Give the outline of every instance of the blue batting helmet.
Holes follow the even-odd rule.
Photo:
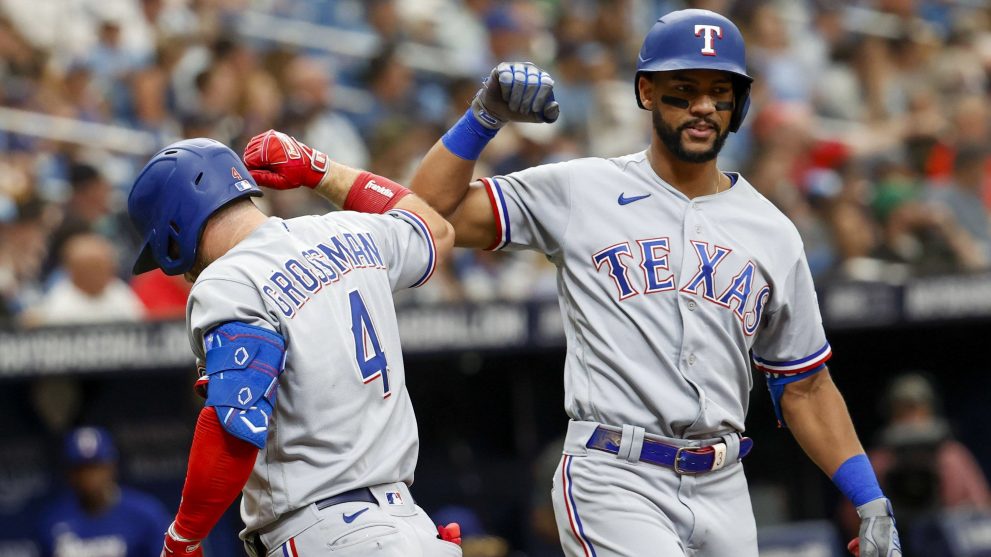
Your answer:
[[[180,141],[167,146],[152,157],[139,174],[128,197],[128,214],[145,242],[132,271],[136,275],[159,267],[168,275],[183,274],[194,265],[201,233],[208,218],[227,203],[246,196],[261,196],[262,192],[250,175],[240,158],[228,147],[212,139],[197,138]]]
[[[733,75],[735,103],[729,131],[738,131],[749,107],[750,86],[753,80],[746,72],[745,48],[743,38],[738,28],[729,19],[712,11],[696,9],[687,9],[669,13],[657,20],[645,38],[638,58],[634,83],[638,106],[645,108],[640,97],[638,83],[642,73],[681,70],[708,69],[729,72]]]

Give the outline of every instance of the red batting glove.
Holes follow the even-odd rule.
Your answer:
[[[305,186],[313,189],[319,184],[329,168],[329,160],[326,154],[310,147],[283,132],[269,130],[252,138],[245,149],[243,159],[252,176],[259,185],[270,188],[282,190]]]
[[[855,557],[860,557],[860,540],[859,536],[849,542],[847,546],[848,551]]]
[[[441,539],[460,546],[462,542],[460,526],[458,523],[452,523],[445,526],[437,525],[440,540]]]
[[[164,539],[164,545],[160,557],[203,557],[203,553],[200,540],[191,540],[181,537],[175,530],[175,523],[173,522],[166,531]]]

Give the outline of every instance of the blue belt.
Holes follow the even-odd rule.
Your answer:
[[[368,488],[357,488],[316,502],[315,504],[318,510],[321,510],[339,504],[351,502],[363,502],[377,504],[377,501],[371,492]]]
[[[699,448],[687,447],[680,447],[655,440],[644,438],[639,460],[672,469],[679,474],[696,474],[708,472],[732,463],[722,462],[717,457],[719,453],[716,448],[719,444]],[[623,433],[598,426],[586,444],[586,447],[618,455]],[[753,447],[753,439],[741,436],[738,460],[744,458]]]

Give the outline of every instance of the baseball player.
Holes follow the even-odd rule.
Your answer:
[[[419,167],[410,187],[453,223],[458,245],[489,249],[537,249],[557,266],[560,304],[566,328],[565,403],[570,419],[563,456],[553,481],[555,511],[564,549],[568,556],[690,555],[695,556],[757,555],[756,530],[742,465],[754,442],[742,435],[752,380],[751,362],[765,374],[780,423],[787,424],[805,451],[857,506],[862,522],[859,539],[851,542],[851,551],[866,556],[901,556],[893,517],[825,365],[830,356],[803,247],[794,225],[737,173],[719,171],[715,159],[729,132],[737,131],[747,112],[751,78],[746,74],[743,38],[733,22],[708,10],[683,10],[659,18],[644,40],[634,81],[637,103],[652,114],[654,130],[647,150],[614,159],[590,158],[546,165],[471,182],[475,159],[505,122],[553,122],[559,114],[550,77],[530,63],[502,63],[493,70],[462,119],[434,146]]]
[[[164,540],[163,556],[202,556],[200,542],[243,488],[241,514],[246,526],[240,535],[252,557],[305,555],[460,556],[456,527],[437,529],[409,493],[418,450],[416,423],[405,383],[392,291],[422,285],[453,246],[451,225],[407,189],[383,177],[342,166],[284,134],[270,130],[252,140],[246,153],[252,173],[228,147],[209,139],[191,139],[172,144],[153,156],[138,176],[128,199],[128,212],[146,243],[133,269],[136,274],[160,267],[168,275],[184,274],[193,283],[186,311],[191,345],[202,365],[201,387],[207,400],[196,425],[181,504]],[[286,220],[265,216],[249,198],[262,194],[256,182],[273,188],[310,187],[346,211]]]
[[[73,430],[65,437],[63,457],[67,466],[69,492],[57,497],[42,513],[38,528],[39,549],[41,557],[70,557],[91,556],[114,557],[152,557],[159,555],[162,531],[169,525],[170,518],[164,506],[152,496],[120,484],[117,477],[118,452],[108,430],[100,427],[81,427]]]

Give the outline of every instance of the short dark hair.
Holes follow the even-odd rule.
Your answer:
[[[68,170],[68,181],[73,189],[77,189],[82,186],[87,185],[102,176],[95,167],[86,163],[73,163]]]

